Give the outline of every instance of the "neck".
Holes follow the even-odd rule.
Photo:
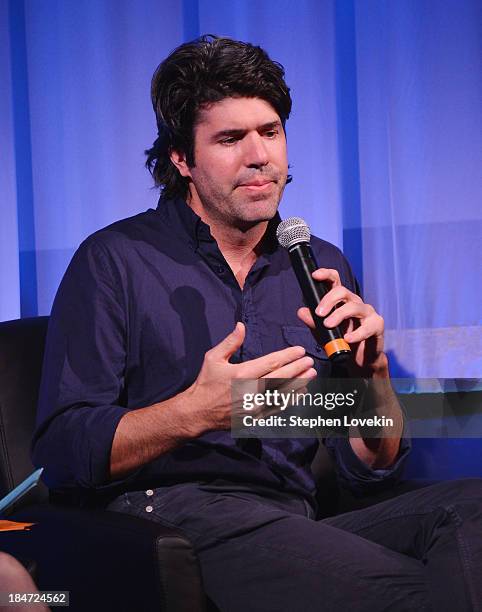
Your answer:
[[[245,232],[241,232],[233,228],[218,228],[211,228],[211,232],[216,240],[223,255],[233,272],[241,287],[243,287],[247,275],[254,264],[261,250],[261,243],[267,227],[268,221],[262,221]]]
[[[194,211],[210,228],[211,235],[215,238],[219,248],[234,274],[242,289],[244,284],[246,277],[256,260],[261,251],[261,244],[268,225],[268,221],[262,221],[250,226],[247,226],[243,228],[231,225],[218,218],[214,218],[203,208],[198,207],[192,200],[188,203]]]

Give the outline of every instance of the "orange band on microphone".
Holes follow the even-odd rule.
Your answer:
[[[324,348],[327,355],[329,357],[335,353],[343,351],[351,351],[349,344],[345,340],[340,338],[341,339],[335,339],[331,341],[324,345]]]

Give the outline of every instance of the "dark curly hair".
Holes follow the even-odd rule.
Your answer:
[[[153,76],[151,88],[151,97],[158,128],[158,136],[151,149],[145,151],[147,157],[146,166],[151,173],[157,186],[162,187],[164,196],[171,198],[178,197],[186,198],[188,191],[188,180],[180,174],[169,158],[172,149],[184,152],[189,167],[194,167],[194,132],[200,108],[228,97],[257,97],[265,100],[275,109],[284,125],[289,116],[292,104],[289,89],[284,80],[284,70],[281,64],[271,60],[264,50],[253,44],[207,35],[178,47],[158,66]]]

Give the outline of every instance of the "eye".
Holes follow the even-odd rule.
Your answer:
[[[238,140],[234,137],[225,137],[227,138],[223,138],[220,142],[225,145],[232,145],[236,143],[237,141]]]
[[[267,137],[272,139],[276,137],[278,134],[279,133],[277,129],[271,129],[269,130],[268,130],[263,134]]]

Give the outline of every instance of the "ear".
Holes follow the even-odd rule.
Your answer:
[[[186,159],[185,153],[181,151],[171,149],[170,154],[170,158],[172,162],[182,176],[191,178],[191,173],[188,165]]]

